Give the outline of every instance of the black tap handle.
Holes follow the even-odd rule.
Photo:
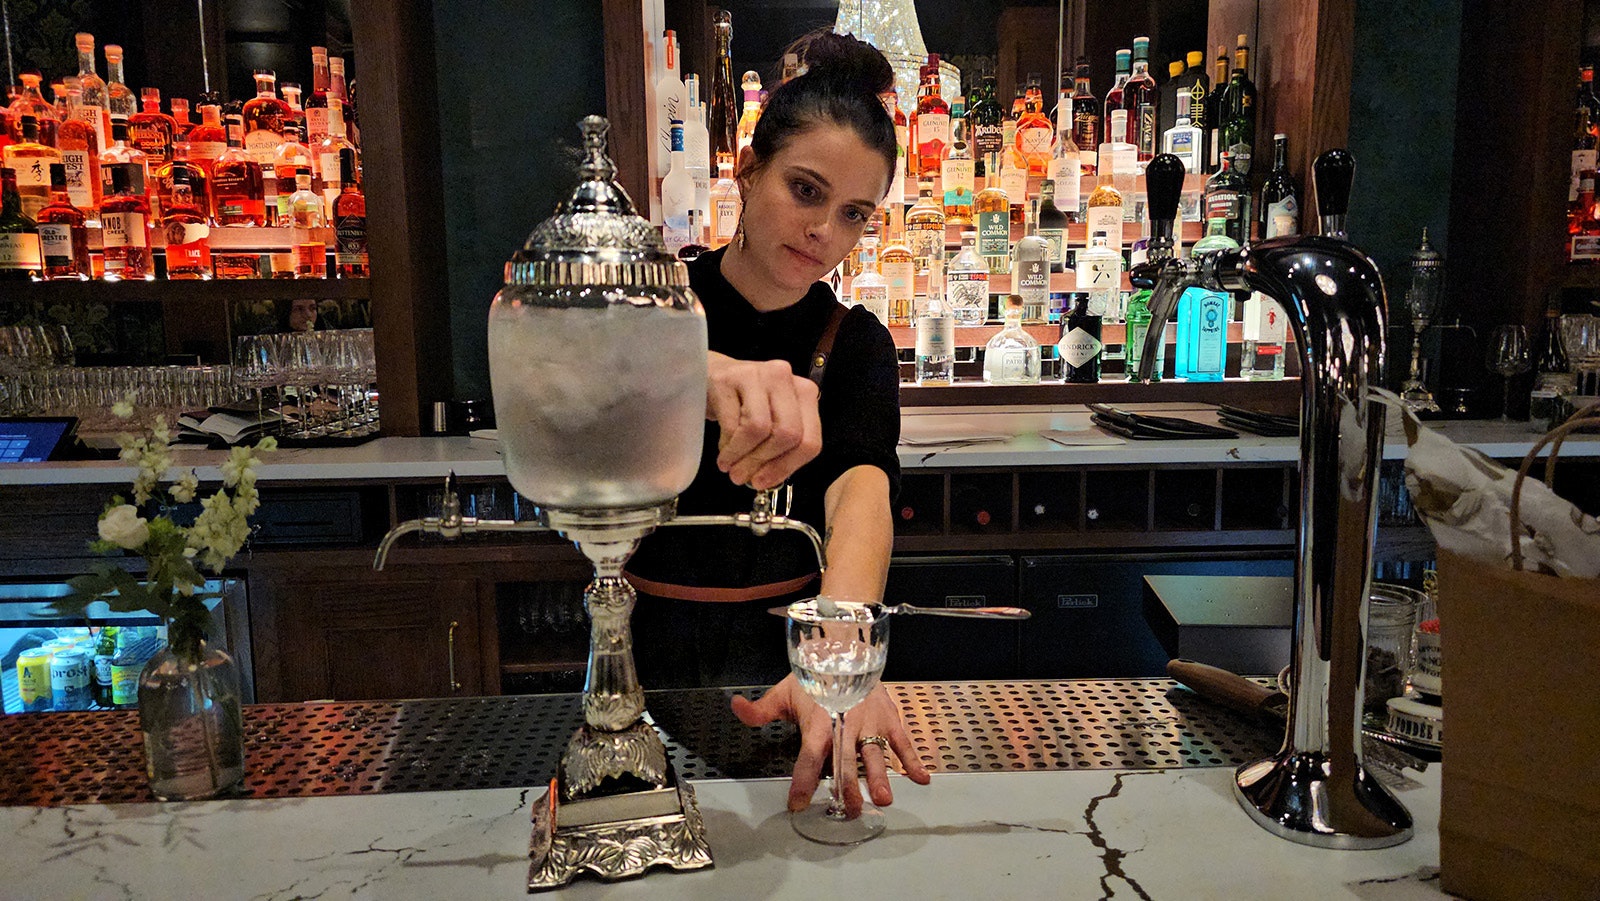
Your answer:
[[[1314,180],[1319,216],[1347,216],[1355,169],[1354,157],[1346,149],[1331,149],[1320,155],[1313,164]]]
[[[1163,153],[1156,156],[1148,163],[1145,173],[1149,218],[1154,221],[1170,222],[1176,218],[1186,169],[1178,156]]]

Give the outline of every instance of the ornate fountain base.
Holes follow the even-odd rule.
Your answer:
[[[534,808],[528,888],[531,892],[561,887],[585,870],[606,881],[639,876],[652,867],[667,867],[679,871],[697,870],[714,865],[692,787],[686,782],[680,782],[669,764],[666,770],[666,784],[659,788],[569,801],[558,800],[562,793],[556,779]]]
[[[1335,779],[1329,758],[1322,754],[1286,752],[1242,766],[1235,773],[1234,797],[1255,822],[1275,835],[1300,844],[1338,850],[1372,850],[1402,844],[1413,836],[1413,821],[1408,811],[1362,766],[1354,778]]]

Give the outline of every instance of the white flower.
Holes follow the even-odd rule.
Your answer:
[[[170,488],[171,497],[179,503],[189,503],[195,499],[199,487],[197,475],[192,471],[178,478]]]
[[[112,406],[111,410],[114,416],[121,419],[126,419],[131,418],[134,412],[134,406],[130,400],[125,399],[115,402]]]
[[[133,550],[141,547],[149,540],[149,528],[147,520],[139,516],[135,506],[124,504],[108,509],[98,522],[98,532],[101,539],[123,548]]]

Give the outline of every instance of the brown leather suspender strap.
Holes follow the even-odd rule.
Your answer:
[[[833,345],[841,323],[848,311],[846,307],[836,302],[829,310],[829,315],[816,347],[810,359],[812,364],[808,376],[820,390],[827,362],[832,352]]]

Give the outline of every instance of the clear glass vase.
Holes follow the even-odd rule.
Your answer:
[[[200,640],[185,651],[169,645],[149,660],[141,672],[138,693],[139,706],[151,791],[162,800],[199,800],[218,796],[241,784],[244,777],[243,733],[240,682],[236,663],[228,654]]]

